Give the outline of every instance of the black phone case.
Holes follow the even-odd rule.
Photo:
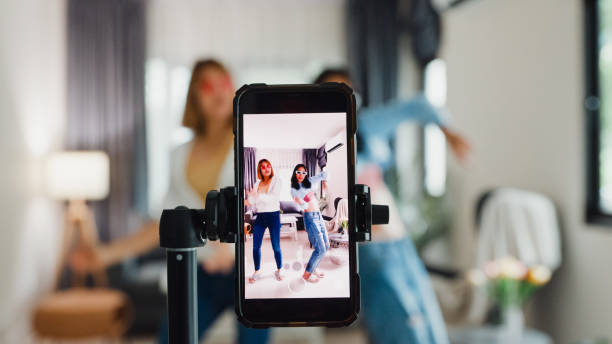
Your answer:
[[[237,218],[236,228],[242,229],[241,222],[244,215],[244,210],[241,206],[241,200],[243,196],[243,191],[240,187],[243,176],[243,170],[237,168],[240,164],[241,145],[239,134],[243,129],[239,128],[240,100],[246,95],[253,92],[257,93],[310,92],[342,92],[348,101],[347,114],[349,118],[347,130],[351,138],[347,134],[347,141],[351,154],[347,160],[349,172],[349,184],[349,197],[354,196],[356,149],[356,133],[357,129],[355,96],[353,90],[344,83],[322,83],[324,84],[282,85],[252,84],[242,86],[235,94],[233,105],[233,120],[235,167],[235,184],[239,188],[236,207],[239,211]],[[305,327],[309,326],[332,327],[341,327],[350,325],[357,319],[360,308],[360,281],[358,263],[358,248],[355,231],[349,230],[349,241],[355,243],[354,268],[351,272],[351,282],[353,286],[353,293],[351,297],[354,301],[352,313],[348,318],[336,321],[286,322],[261,322],[246,318],[241,307],[241,297],[244,293],[240,281],[243,269],[242,248],[244,243],[242,230],[238,236],[235,248],[236,259],[235,288],[235,310],[239,321],[245,326],[251,328],[290,327]],[[353,215],[349,222],[354,229],[355,202],[349,202],[349,210]]]

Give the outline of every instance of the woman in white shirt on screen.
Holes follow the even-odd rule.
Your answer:
[[[274,176],[274,171],[270,162],[266,159],[261,159],[257,165],[257,173],[258,181],[248,193],[248,203],[254,206],[257,212],[257,216],[253,225],[253,258],[255,271],[249,279],[249,283],[253,283],[260,277],[261,255],[261,249],[263,237],[267,227],[269,231],[277,269],[274,274],[275,278],[280,282],[283,278],[281,273],[282,263],[282,255],[280,245],[280,231],[281,227],[280,214],[280,201],[281,181],[278,177]]]

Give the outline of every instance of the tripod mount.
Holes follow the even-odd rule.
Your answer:
[[[242,220],[238,218],[238,189],[234,187],[227,187],[219,190],[210,190],[207,195],[204,209],[191,209],[180,205],[174,209],[165,209],[162,213],[159,230],[160,246],[166,248],[167,252],[169,344],[194,344],[198,342],[197,319],[197,300],[196,249],[205,245],[208,240],[218,240],[225,243],[236,243]],[[355,216],[355,225],[349,229],[350,240],[361,242],[371,241],[371,225],[376,224],[387,224],[389,217],[388,205],[371,205],[370,189],[367,185],[355,184],[354,189],[355,198],[353,204]]]

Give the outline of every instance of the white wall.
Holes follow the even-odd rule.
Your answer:
[[[65,1],[31,0],[26,1],[11,0],[0,2],[0,154],[2,158],[0,175],[0,343],[28,342],[29,310],[39,296],[50,289],[54,276],[59,238],[60,220],[58,205],[46,199],[42,189],[41,171],[45,154],[57,147],[63,126],[65,103]]]
[[[336,197],[348,198],[348,191],[347,187],[348,183],[347,170],[347,151],[346,136],[343,131],[341,140],[344,144],[342,146],[327,154],[327,162],[326,169],[328,173],[328,183],[327,181],[328,191],[327,199],[329,205],[325,212],[326,214],[331,216],[335,215],[334,201]]]
[[[556,343],[571,343],[583,338],[592,338],[602,335],[612,338],[612,294],[612,275],[610,271],[612,260],[612,229],[587,225],[584,221],[584,122],[585,114],[581,106],[584,92],[582,0],[472,0],[444,14],[444,39],[443,56],[448,62],[448,105],[459,128],[468,135],[474,146],[473,161],[464,167],[453,165],[450,177],[456,210],[454,235],[457,260],[462,267],[468,267],[472,254],[474,202],[482,191],[493,186],[514,186],[541,192],[552,197],[560,209],[563,229],[564,259],[562,268],[556,272],[551,283],[539,294],[534,313],[534,323],[553,335]]]
[[[147,57],[163,60],[170,65],[191,67],[195,59],[213,56],[221,59],[233,71],[236,84],[256,82],[285,83],[306,82],[316,76],[322,68],[331,65],[341,65],[346,63],[345,29],[345,0],[310,0],[307,7],[301,0],[270,0],[253,2],[246,0],[225,1],[209,0],[189,0],[177,1],[153,0],[148,2],[148,33]]]
[[[184,0],[180,1],[150,0],[147,4],[147,39],[146,96],[149,196],[150,209],[158,209],[163,200],[169,179],[169,153],[171,149],[191,138],[191,132],[180,125],[184,109],[184,103],[192,66],[197,59],[215,57],[227,65],[230,70],[236,87],[246,83],[308,83],[325,67],[345,65],[347,61],[345,39],[345,0],[311,0],[306,7],[302,0],[272,0],[260,1],[238,0],[229,1],[207,0]]]

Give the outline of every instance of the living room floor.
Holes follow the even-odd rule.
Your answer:
[[[318,267],[319,271],[326,274],[318,283],[307,283],[301,277],[304,271],[304,267],[310,257],[313,250],[310,247],[306,231],[297,231],[298,241],[291,237],[281,237],[280,242],[283,261],[283,281],[277,281],[274,276],[276,265],[269,237],[264,237],[261,252],[261,267],[260,278],[254,283],[249,283],[248,278],[254,273],[254,266],[252,256],[252,248],[253,242],[252,237],[248,236],[245,245],[245,281],[246,285],[245,294],[247,298],[269,298],[273,297],[284,298],[297,298],[320,297],[343,297],[349,295],[349,281],[348,250],[344,248],[332,248],[328,251]]]
[[[364,344],[368,343],[368,339],[364,330],[358,326],[352,325],[350,327],[325,329],[321,328],[273,328],[269,344],[315,344],[338,343]],[[224,344],[235,343],[235,333],[227,331],[217,331],[209,334],[198,343],[205,344]],[[140,338],[129,338],[123,339],[118,343],[131,344],[153,344],[157,343],[156,338],[152,337],[142,337]],[[233,317],[228,323],[233,329]],[[90,342],[98,344],[102,342]]]

